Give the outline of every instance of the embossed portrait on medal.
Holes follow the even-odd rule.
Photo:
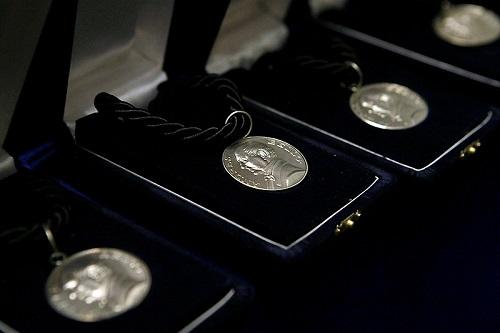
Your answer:
[[[285,189],[293,186],[299,183],[304,178],[307,171],[307,164],[301,153],[296,149],[290,145],[282,141],[270,138],[260,137],[249,137],[234,144],[225,150],[224,165],[226,169],[235,179],[248,186],[261,189],[274,190]]]
[[[489,44],[500,38],[500,19],[496,13],[481,6],[471,4],[447,5],[433,23],[434,31],[440,38],[453,45],[465,47],[475,47]]]
[[[126,303],[130,292],[143,282],[135,278],[122,269],[116,268],[111,268],[105,264],[101,263],[95,263],[69,273],[62,277],[62,280],[66,281],[63,286],[64,291],[69,293],[69,299],[83,302],[89,305],[96,302],[100,307],[106,306],[114,309],[123,307]]]
[[[360,97],[361,106],[367,109],[368,113],[381,118],[392,123],[401,123],[403,120],[401,113],[401,108],[404,107],[400,98],[393,94],[387,93],[385,94],[367,94]]]
[[[407,87],[392,83],[377,83],[363,86],[352,95],[350,99],[350,106],[355,115],[368,124],[383,129],[407,129],[416,126],[426,119],[428,112],[428,107],[424,99],[419,95]]]
[[[70,318],[81,321],[97,321],[118,315],[139,304],[148,292],[150,285],[150,278],[148,269],[139,259],[119,250],[111,249],[101,250],[97,253],[84,252],[77,254],[74,258],[70,257],[60,266],[56,268],[49,278],[47,285],[48,302],[60,313]]]

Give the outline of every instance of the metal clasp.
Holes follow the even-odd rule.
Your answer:
[[[460,151],[460,156],[459,154],[460,159],[464,159],[464,158],[475,154],[480,146],[481,146],[481,144],[480,140],[476,140]]]
[[[248,136],[251,132],[253,128],[253,122],[252,117],[248,112],[241,110],[238,110],[234,111],[226,118],[225,123],[226,124],[228,123],[230,119],[238,114],[240,114],[247,118],[249,121],[249,127],[246,133],[243,137],[244,138]]]
[[[348,85],[344,83],[341,83],[341,86],[350,90],[354,93],[355,92],[362,86],[363,82],[363,73],[361,69],[357,63],[350,61],[346,61],[345,64],[350,68],[356,72],[357,78],[357,82]]]
[[[56,243],[55,238],[50,228],[50,226],[48,222],[42,224],[46,237],[52,248],[53,252],[51,255],[49,260],[52,265],[57,266],[61,265],[64,260],[65,260],[66,256],[63,252],[59,251],[59,250]]]
[[[339,235],[349,229],[353,228],[356,222],[358,221],[362,214],[358,209],[356,212],[350,215],[336,226],[335,233],[335,235]]]

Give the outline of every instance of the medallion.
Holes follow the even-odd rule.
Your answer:
[[[71,319],[84,322],[94,322],[114,317],[125,312],[141,303],[148,293],[151,285],[151,276],[147,265],[141,260],[133,255],[118,249],[106,248],[94,248],[77,253],[63,260],[51,273],[46,284],[46,294],[49,304],[60,314]]]
[[[425,120],[428,114],[428,106],[422,97],[408,88],[404,86],[392,83],[376,83],[362,86],[353,93],[350,98],[350,106],[355,115],[367,124],[381,129],[396,130],[407,129],[416,126]]]
[[[471,47],[485,45],[493,42],[500,37],[500,18],[493,12],[481,6],[469,4],[463,4],[459,5],[449,5],[444,8],[439,16],[435,19],[433,24],[435,32],[439,37],[451,44],[464,47]]]
[[[297,185],[304,179],[308,171],[308,166],[304,157],[301,152],[289,144],[280,140],[272,138],[260,136],[246,137],[234,143],[225,149],[223,155],[223,164],[226,171],[235,179],[242,184],[257,189],[274,191],[287,189]]]

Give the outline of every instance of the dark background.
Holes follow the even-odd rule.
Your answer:
[[[333,238],[299,261],[288,264],[279,264],[250,256],[240,255],[215,244],[197,244],[192,240],[179,241],[180,246],[185,246],[204,259],[241,275],[255,286],[255,298],[249,306],[245,319],[241,321],[241,332],[500,332],[500,158],[500,143],[498,135],[482,146],[477,155],[457,163],[455,167],[430,183],[417,186],[402,183],[387,200],[360,220],[359,226],[341,238]]]
[[[268,274],[254,262],[255,275],[253,279],[257,289],[256,297],[243,332],[496,332],[500,331],[500,183],[499,144],[498,138],[469,161],[460,161],[458,167],[432,184],[406,193],[365,220],[359,228],[339,241],[331,241],[301,263],[277,276]]]

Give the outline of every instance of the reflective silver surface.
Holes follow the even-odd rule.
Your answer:
[[[49,304],[62,315],[71,319],[84,322],[94,322],[113,317],[123,313],[141,303],[148,293],[151,285],[151,276],[148,268],[144,262],[132,254],[117,249],[105,248],[95,248],[77,253],[66,259],[51,272],[46,284],[46,294]]]
[[[227,172],[240,183],[253,188],[263,190],[282,190],[290,188],[300,183],[305,177],[308,171],[308,165],[302,153],[289,144],[280,140],[272,138],[260,136],[251,136],[238,141],[226,148],[223,154],[223,164]]]
[[[444,40],[454,45],[466,47],[470,47],[479,46],[491,43],[500,37],[500,18],[493,12],[481,6],[468,4],[463,4],[459,5],[450,5],[444,8],[440,15],[434,21],[434,29],[437,35]]]
[[[377,83],[363,86],[351,95],[350,100],[350,106],[355,115],[368,124],[378,128],[392,130],[408,129],[417,125],[426,119],[428,112],[428,106],[422,97],[408,88],[404,86],[392,83]]]

